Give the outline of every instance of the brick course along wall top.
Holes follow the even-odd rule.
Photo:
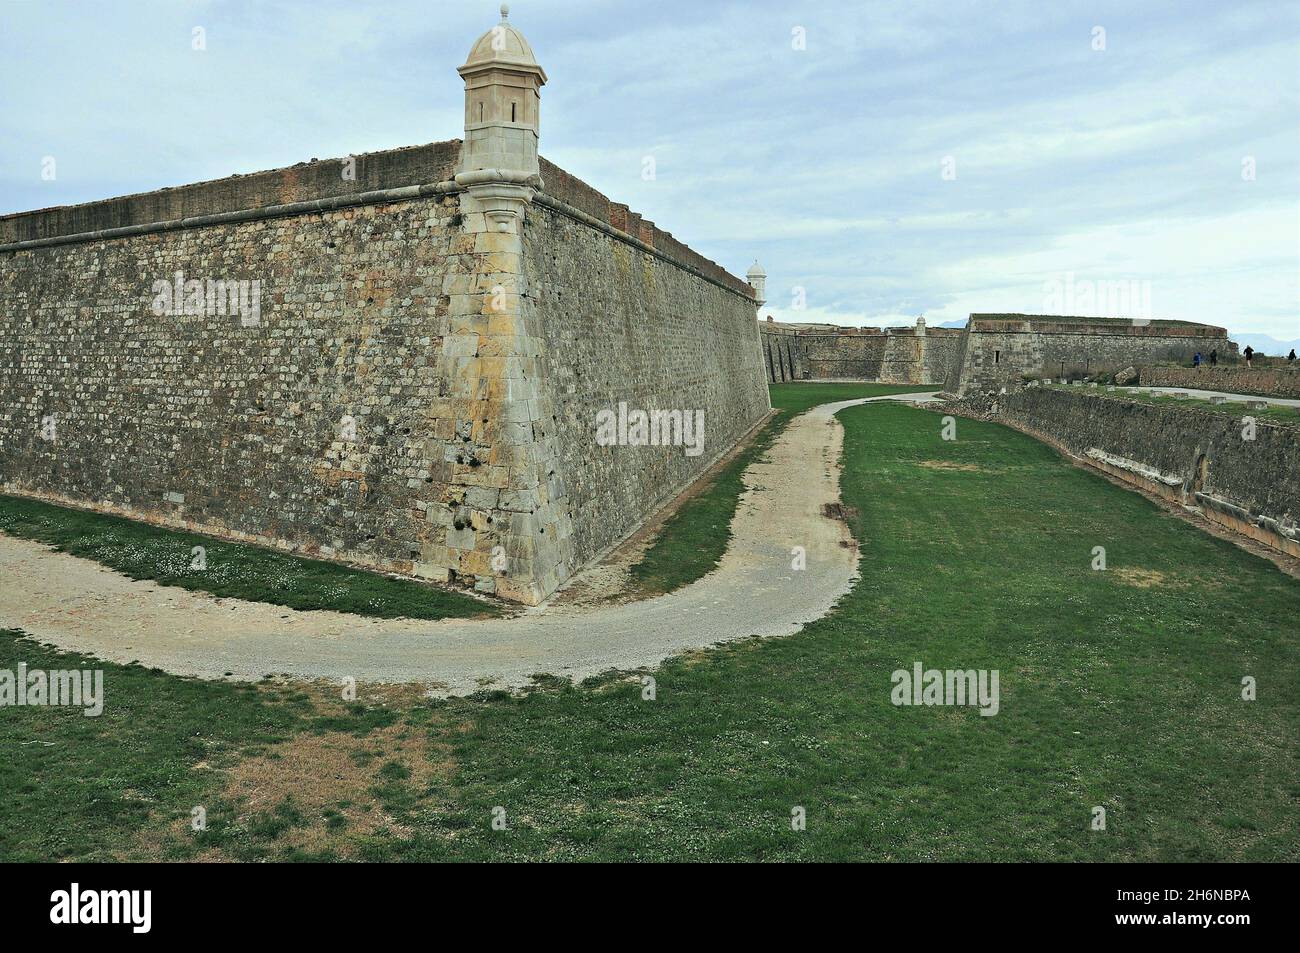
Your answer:
[[[623,538],[724,454],[769,412],[752,286],[537,155],[537,101],[547,76],[503,10],[503,22],[477,39],[464,66],[466,139],[295,166],[117,199],[0,217],[0,480],[5,490],[476,589],[535,605],[583,564]],[[619,419],[612,446],[600,428],[602,413]]]
[[[1076,378],[1121,369],[1129,365],[1167,361],[1190,362],[1196,350],[1206,355],[1215,348],[1223,356],[1236,356],[1236,347],[1223,328],[1189,322],[1165,320],[1135,321],[1130,319],[1006,314],[971,314],[944,388],[950,394],[964,394],[972,390],[996,390],[1029,376]]]

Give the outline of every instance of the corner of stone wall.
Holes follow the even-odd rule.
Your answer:
[[[476,590],[531,605],[541,603],[575,568],[571,524],[562,502],[566,492],[556,467],[552,438],[547,435],[553,409],[540,383],[543,345],[522,268],[524,208],[506,229],[499,216],[494,219],[469,192],[460,192],[461,221],[455,249],[470,262],[464,273],[448,277],[449,329],[441,357],[448,382],[439,415],[452,417],[465,448],[453,465],[447,493],[460,527],[448,529],[446,553],[430,553],[433,568],[445,562],[464,576],[473,576]]]

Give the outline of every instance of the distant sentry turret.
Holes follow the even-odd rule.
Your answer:
[[[746,274],[747,281],[754,290],[754,296],[756,300],[756,305],[759,309],[766,303],[765,292],[766,273],[760,264],[756,260]]]

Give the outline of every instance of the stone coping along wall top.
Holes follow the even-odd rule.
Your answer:
[[[767,333],[795,334],[805,336],[916,336],[916,325],[909,325],[882,327],[872,326],[842,326],[826,324],[799,324],[775,321],[769,318],[760,322],[760,329]],[[936,326],[926,326],[925,336],[946,337],[958,337],[964,333],[965,328],[948,328]]]
[[[453,140],[302,163],[291,166],[73,205],[61,206],[0,216],[0,246],[24,242],[181,220],[451,181],[456,173],[462,142]],[[753,298],[753,290],[749,283],[675,239],[671,234],[541,157],[544,193],[649,246],[665,258],[692,269],[742,295]]]
[[[973,331],[1053,333],[1116,334],[1143,337],[1147,336],[1176,337],[1227,337],[1226,328],[1179,320],[1017,314],[981,314],[971,313],[967,328]]]
[[[460,140],[446,141],[327,160],[314,160],[291,166],[85,203],[0,216],[0,245],[12,243],[290,204],[358,193],[435,183],[452,177],[459,156]],[[345,163],[353,158],[353,178],[344,178]]]

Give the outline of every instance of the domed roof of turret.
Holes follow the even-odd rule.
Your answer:
[[[746,277],[766,277],[766,273],[760,264],[756,260],[746,273]]]
[[[474,44],[465,64],[457,70],[463,75],[467,72],[495,66],[524,68],[539,73],[542,83],[546,81],[545,73],[537,62],[530,45],[521,32],[508,22],[509,5],[501,4],[501,22],[484,33]]]

